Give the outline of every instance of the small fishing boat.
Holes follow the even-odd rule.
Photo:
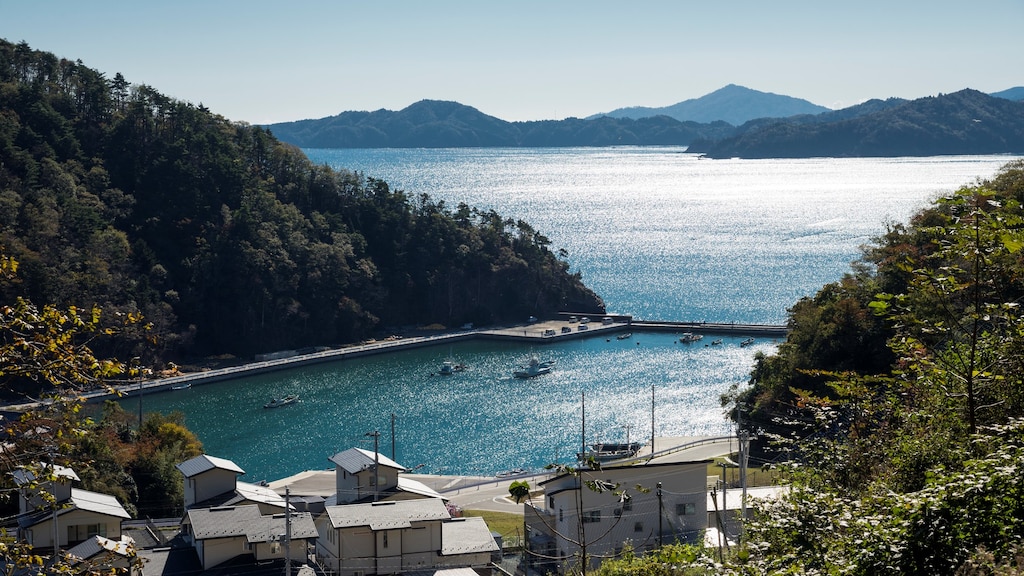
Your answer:
[[[275,398],[272,399],[264,405],[264,408],[275,408],[290,404],[297,402],[299,398],[297,394],[290,394],[283,397]]]
[[[703,339],[704,335],[692,333],[690,332],[685,332],[680,338],[680,342],[685,343],[689,343],[696,342]]]
[[[448,360],[443,362],[439,371],[439,375],[451,375],[456,373],[465,371],[467,366],[463,363],[458,363]]]
[[[185,390],[191,388],[191,382],[182,382],[171,385],[170,390]]]
[[[724,342],[723,341],[722,339],[716,339],[711,342],[712,347],[713,346],[720,345]]]
[[[740,342],[740,346],[745,347],[751,345],[756,341],[753,337],[749,337]]]
[[[514,371],[514,376],[517,378],[530,378],[549,373],[555,364],[555,360],[550,360],[542,362],[537,358],[535,357],[530,359],[529,363]]]
[[[632,457],[638,452],[642,445],[636,442],[630,442],[628,443],[600,443],[592,444],[586,452],[581,453],[577,453],[577,458],[581,463],[592,459],[599,462],[603,462]]]
[[[627,333],[619,334],[617,337],[618,340],[623,340],[628,339],[632,337],[632,333],[628,332]]]

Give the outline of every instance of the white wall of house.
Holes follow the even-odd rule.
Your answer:
[[[121,519],[79,509],[75,509],[58,514],[58,547],[65,547],[79,543],[96,534],[115,540],[121,538]],[[49,516],[24,531],[24,536],[27,542],[35,547],[48,548],[53,547],[53,518]]]
[[[52,496],[54,501],[61,502],[66,501],[71,498],[72,492],[72,482],[69,478],[64,480],[55,482],[47,481],[41,483],[33,489],[26,489],[19,490],[19,514],[30,513],[43,508],[49,507],[47,500]]]
[[[614,556],[628,546],[639,551],[650,550],[661,543],[673,542],[677,536],[696,538],[707,525],[706,462],[610,468],[601,471],[587,471],[583,473],[584,487],[580,490],[577,478],[568,475],[543,483],[545,501],[537,507],[526,505],[525,520],[535,533],[544,533],[554,541],[554,554],[565,559],[581,556],[582,550],[576,541],[586,541],[586,554],[592,558],[591,566],[599,566],[602,556]],[[630,498],[624,501],[612,489],[599,494],[584,485],[587,480],[606,482],[626,490]],[[661,499],[657,498],[659,481],[661,485]],[[637,484],[645,490],[636,489]]]
[[[318,536],[316,552],[325,565],[341,576],[352,576],[358,573],[392,574],[417,569],[425,569],[447,565],[465,565],[465,560],[448,562],[440,558],[438,552],[441,548],[441,521],[416,522],[412,527],[374,531],[366,526],[333,529],[326,514],[317,519]]]
[[[185,479],[184,486],[184,501],[186,508],[194,504],[234,490],[236,485],[237,472],[215,468]]]
[[[198,541],[195,547],[205,570],[209,569],[238,556],[252,554],[252,550],[247,545],[246,536],[241,536],[218,538],[210,538]]]

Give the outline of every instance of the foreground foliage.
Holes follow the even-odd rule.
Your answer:
[[[740,547],[721,554],[671,546],[642,558],[626,558],[602,568],[606,574],[920,574],[1024,574],[1024,379],[1024,319],[1019,304],[1024,295],[1024,160],[1006,165],[994,179],[958,190],[916,215],[909,225],[892,225],[846,278],[797,303],[790,311],[790,335],[773,356],[758,356],[750,387],[727,400],[743,407],[742,423],[763,439],[758,456],[775,468],[791,489],[780,501],[758,504],[756,518],[747,524]]]

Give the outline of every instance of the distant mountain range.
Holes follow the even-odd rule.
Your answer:
[[[454,102],[423,100],[399,111],[346,112],[332,117],[266,125],[280,140],[305,148],[454,147],[549,147],[643,145],[678,145],[714,157],[912,156],[958,154],[1024,153],[1024,86],[989,95],[972,90],[908,101],[903,99],[873,100],[841,110],[831,110],[797,99],[729,85],[708,95],[663,108],[628,108],[584,119],[509,122],[484,114],[472,107]]]
[[[399,111],[347,112],[327,118],[266,125],[278,139],[305,148],[460,147],[552,147],[642,145],[683,145],[698,139],[716,139],[731,135],[735,128],[726,122],[706,124],[678,121],[664,116],[634,120],[603,117],[589,120],[574,118],[560,120],[509,122],[482,113],[477,109],[454,102],[423,100]]]
[[[631,107],[617,109],[607,113],[590,116],[590,119],[606,116],[617,118],[629,118],[636,119],[664,115],[680,121],[691,121],[705,123],[724,121],[734,125],[740,125],[750,120],[761,118],[783,118],[808,114],[817,114],[832,111],[828,108],[814,104],[806,100],[754,90],[744,87],[731,84],[699,98],[683,101],[669,106],[657,108],[645,107]]]
[[[687,150],[715,158],[740,157],[745,158],[816,157],[880,157],[1024,153],[1024,102],[991,96],[974,90],[963,90],[955,93],[906,101],[901,99],[873,100],[853,107],[812,116],[801,116],[785,119],[764,119],[751,121],[738,128],[734,135],[724,138],[709,138],[692,141]]]

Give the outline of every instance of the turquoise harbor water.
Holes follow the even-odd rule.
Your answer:
[[[993,175],[1009,156],[872,159],[749,160],[705,161],[676,148],[574,149],[306,150],[312,161],[359,171],[413,194],[428,193],[454,209],[460,202],[526,221],[552,240],[552,249],[566,248],[571,266],[605,301],[609,310],[646,319],[783,323],[787,306],[845,274],[863,244],[884,231],[885,222],[904,221],[936,195]],[[653,405],[656,434],[666,436],[728,433],[718,396],[732,385],[746,381],[755,352],[775,349],[769,340],[742,349],[734,338],[720,346],[682,345],[673,333],[635,333],[629,341],[600,337],[536,347],[484,342],[412,350],[143,397],[143,410],[182,410],[210,454],[232,459],[247,471],[245,480],[271,480],[309,469],[327,468],[329,455],[352,446],[374,447],[366,432],[380,431],[380,450],[405,465],[430,473],[487,474],[518,467],[535,469],[554,461],[568,461],[580,448],[581,401],[585,395],[587,442],[650,438]],[[512,370],[533,355],[558,359],[556,371],[531,380],[514,380]],[[431,375],[449,357],[469,363],[469,371],[449,377]],[[261,408],[271,396],[300,393],[300,403],[272,410]],[[136,410],[140,399],[127,398],[125,408]]]

